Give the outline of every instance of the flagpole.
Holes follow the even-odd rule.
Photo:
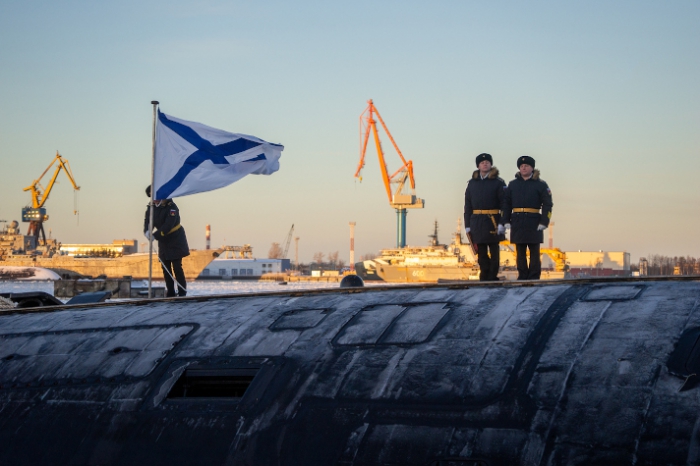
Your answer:
[[[148,289],[148,299],[152,298],[152,274],[153,264],[152,260],[153,252],[153,235],[152,237],[154,218],[154,211],[155,189],[154,183],[155,173],[155,160],[156,138],[156,112],[159,101],[151,101],[153,108],[153,121],[152,144],[152,154],[151,187],[151,198],[149,206],[149,230],[148,228],[149,236],[149,266]]]

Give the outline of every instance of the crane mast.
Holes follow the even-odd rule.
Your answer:
[[[365,158],[367,147],[371,132],[374,140],[378,156],[380,169],[390,206],[396,210],[397,216],[397,247],[406,247],[406,219],[407,209],[424,208],[424,200],[417,197],[415,193],[415,182],[412,161],[405,159],[398,146],[378,111],[370,98],[367,107],[360,116],[360,160],[354,176],[362,182],[361,172],[365,165]],[[389,138],[403,164],[390,176],[378,133],[375,115]],[[411,190],[409,194],[405,193],[406,181],[409,181]],[[397,184],[396,188],[392,194],[391,184]]]
[[[32,200],[31,207],[26,207],[22,209],[22,221],[30,223],[27,234],[36,238],[38,243],[40,235],[45,246],[46,242],[46,238],[43,227],[43,222],[49,218],[44,207],[59,174],[62,169],[65,173],[76,192],[81,188],[77,185],[73,177],[68,160],[64,159],[57,150],[55,157],[49,165],[39,177],[23,190],[31,192]],[[40,184],[41,180],[54,165],[57,165],[49,183],[45,189]],[[74,214],[77,214],[77,209],[74,207]]]
[[[282,258],[286,260],[287,256],[290,244],[294,229],[294,224],[292,224],[287,236],[284,249],[283,251]]]

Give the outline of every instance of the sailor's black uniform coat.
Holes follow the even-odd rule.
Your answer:
[[[497,227],[501,218],[500,213],[492,214],[474,214],[474,210],[492,210],[503,211],[506,186],[504,180],[500,178],[498,169],[493,167],[486,178],[482,179],[479,170],[474,171],[472,177],[467,186],[465,193],[464,218],[465,228],[469,228],[472,239],[475,244],[497,243],[504,239],[504,235],[497,235]]]
[[[180,259],[189,255],[189,248],[184,228],[181,226],[180,221],[179,209],[171,199],[167,199],[158,206],[154,206],[154,221],[153,225],[155,229],[153,233],[154,239],[158,240],[158,254],[161,259],[166,260],[175,260]],[[149,230],[149,207],[148,205],[145,213],[144,228],[145,233]]]
[[[524,180],[519,172],[515,174],[515,179],[510,182],[506,191],[502,223],[511,225],[510,241],[514,244],[531,244],[543,242],[543,231],[537,229],[539,225],[549,226],[553,204],[551,191],[545,181],[541,179],[539,170],[534,170],[532,175],[528,180]],[[512,209],[525,208],[539,210],[539,213],[513,212]]]

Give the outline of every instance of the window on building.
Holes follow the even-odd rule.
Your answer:
[[[224,268],[220,269],[219,270],[219,275],[224,276],[226,275],[226,269],[222,269]]]

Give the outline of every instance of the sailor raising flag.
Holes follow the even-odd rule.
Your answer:
[[[231,133],[201,124],[176,118],[162,113],[157,107],[159,103],[152,100],[154,118],[153,125],[153,146],[151,184],[147,192],[151,199],[144,223],[144,233],[149,240],[149,277],[148,296],[151,297],[153,238],[159,241],[159,255],[169,296],[186,296],[186,288],[182,260],[189,252],[184,230],[179,222],[179,212],[171,198],[213,190],[227,186],[250,174],[269,175],[279,170],[279,159],[284,146],[270,143],[253,136]],[[159,208],[157,217],[155,207]]]
[[[158,110],[158,123],[156,128],[154,180],[155,192],[155,199],[165,199],[208,191],[227,186],[249,174],[269,175],[279,170],[279,159],[284,146],[270,143],[253,136],[231,133],[194,122],[179,119],[165,114]]]

